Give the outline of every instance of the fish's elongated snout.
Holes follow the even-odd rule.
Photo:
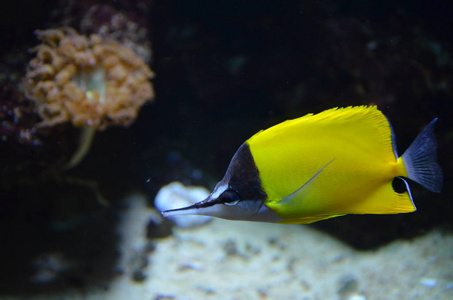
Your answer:
[[[213,193],[206,198],[206,199],[189,206],[173,209],[162,211],[161,214],[165,217],[169,217],[181,215],[199,215],[231,219],[235,219],[236,216],[241,213],[241,209],[239,205],[235,206],[228,206],[222,203],[220,199],[213,197]]]
[[[161,213],[163,217],[167,217],[179,215],[197,215],[198,213],[198,209],[197,204],[199,203],[194,204],[186,207],[185,207],[174,209],[166,210],[161,212]]]
[[[212,194],[205,199],[188,206],[162,211],[161,214],[165,217],[180,215],[206,215],[211,216],[210,215],[209,213],[206,214],[206,208],[210,207],[216,204],[218,204],[217,203],[216,199],[212,199]]]

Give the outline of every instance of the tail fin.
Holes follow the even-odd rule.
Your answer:
[[[407,172],[408,178],[420,184],[429,190],[437,193],[441,192],[443,180],[443,175],[441,167],[437,163],[437,145],[434,133],[434,126],[437,120],[437,118],[428,124],[404,153],[402,156]]]

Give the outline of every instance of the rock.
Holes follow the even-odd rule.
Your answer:
[[[155,206],[160,212],[167,210],[188,206],[207,198],[210,193],[206,188],[193,186],[187,187],[179,182],[173,182],[160,189],[155,198]],[[189,228],[199,226],[211,220],[213,218],[205,216],[190,215],[186,216],[172,216],[168,218],[179,227],[184,228]]]

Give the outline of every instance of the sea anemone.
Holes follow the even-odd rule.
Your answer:
[[[29,63],[23,85],[27,97],[35,102],[37,111],[43,120],[39,125],[48,126],[70,121],[75,126],[89,127],[99,129],[104,129],[111,125],[119,125],[128,126],[134,121],[141,106],[154,97],[153,87],[149,79],[153,77],[153,73],[144,61],[132,50],[123,46],[114,40],[106,40],[95,34],[88,37],[79,34],[73,29],[69,27],[57,29],[37,30],[36,33],[42,44],[33,49],[37,55]]]
[[[93,33],[88,37],[77,33],[75,29],[67,27],[57,29],[37,30],[36,35],[43,42],[32,50],[37,54],[29,63],[22,85],[27,97],[35,103],[36,110],[42,119],[38,126],[52,126],[62,123],[71,122],[74,126],[82,128],[81,140],[78,149],[67,166],[72,167],[79,163],[90,147],[95,130],[102,130],[112,125],[128,126],[134,121],[140,108],[144,103],[153,99],[154,91],[150,80],[154,75],[144,60],[131,49],[112,39],[103,38],[99,35]]]

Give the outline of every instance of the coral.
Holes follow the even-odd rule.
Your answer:
[[[118,11],[109,5],[103,4],[91,6],[83,16],[80,21],[80,32],[85,33],[94,33],[106,38],[111,38],[119,42],[123,45],[131,49],[143,58],[146,62],[150,61],[152,54],[151,43],[149,39],[149,24],[140,24],[140,16],[135,15],[129,16],[124,12]],[[149,18],[143,18],[146,20]]]
[[[73,28],[64,27],[58,29],[40,30],[36,31],[37,36],[43,43],[35,48],[36,57],[31,60],[27,68],[27,72],[22,84],[27,97],[35,102],[37,111],[43,120],[39,125],[46,126],[52,126],[60,123],[71,122],[74,126],[104,129],[111,125],[119,125],[128,126],[136,118],[139,108],[146,102],[152,100],[154,93],[150,80],[155,75],[144,61],[132,50],[111,39],[105,39],[96,34],[92,34],[88,37],[78,34]]]
[[[38,135],[38,129],[34,125],[38,116],[34,116],[32,103],[26,100],[22,93],[19,92],[15,83],[8,81],[2,81],[0,84],[1,88],[0,93],[0,139],[2,142],[11,141],[23,145],[40,145],[41,141]]]

